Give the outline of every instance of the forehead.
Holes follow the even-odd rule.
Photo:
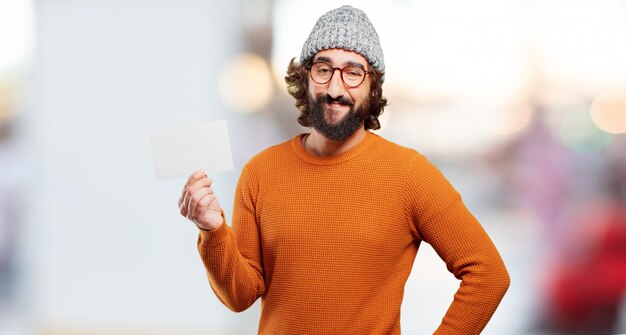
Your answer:
[[[367,67],[368,62],[363,56],[355,52],[345,50],[341,49],[326,49],[318,52],[313,58],[313,62],[318,61],[324,61],[329,63],[334,66],[344,66],[348,64],[359,64],[364,67]]]

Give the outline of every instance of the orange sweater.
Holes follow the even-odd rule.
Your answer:
[[[402,147],[368,132],[363,141],[349,151],[335,157],[319,157],[308,154],[301,145],[300,136],[261,152],[244,166],[236,191],[232,229],[225,224],[213,231],[200,231],[198,248],[214,293],[232,311],[244,311],[261,296],[262,309],[259,327],[259,334],[400,334],[400,309],[405,285],[421,241],[431,244],[453,274],[462,282],[436,334],[478,334],[490,319],[509,285],[509,276],[498,252],[485,231],[464,205],[460,196],[438,170],[416,151]]]

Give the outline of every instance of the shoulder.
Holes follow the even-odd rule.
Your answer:
[[[288,157],[293,156],[292,143],[293,139],[290,139],[281,143],[271,146],[256,154],[245,164],[244,169],[251,171],[249,172],[262,170],[274,167],[275,168],[277,163],[283,160],[288,159]]]
[[[399,169],[403,174],[406,180],[410,182],[419,184],[428,183],[435,181],[443,181],[445,178],[437,166],[431,162],[428,158],[419,151],[413,148],[406,147],[383,138],[377,135],[376,142],[377,160],[389,166]]]
[[[384,138],[376,134],[372,134],[374,137],[376,155],[385,160],[394,164],[400,164],[408,167],[425,158],[418,150],[401,145]]]

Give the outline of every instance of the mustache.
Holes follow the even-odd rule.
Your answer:
[[[324,103],[337,103],[342,105],[353,106],[354,102],[346,97],[340,96],[336,98],[331,97],[331,96],[327,94],[325,95],[319,95],[316,100],[319,104]]]

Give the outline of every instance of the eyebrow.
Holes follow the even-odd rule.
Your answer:
[[[332,63],[332,61],[330,58],[323,56],[317,57],[319,58],[314,59],[314,62],[319,62]],[[354,66],[359,67],[365,69],[365,66],[360,63],[351,61],[345,62],[347,63],[345,64],[349,66]]]

